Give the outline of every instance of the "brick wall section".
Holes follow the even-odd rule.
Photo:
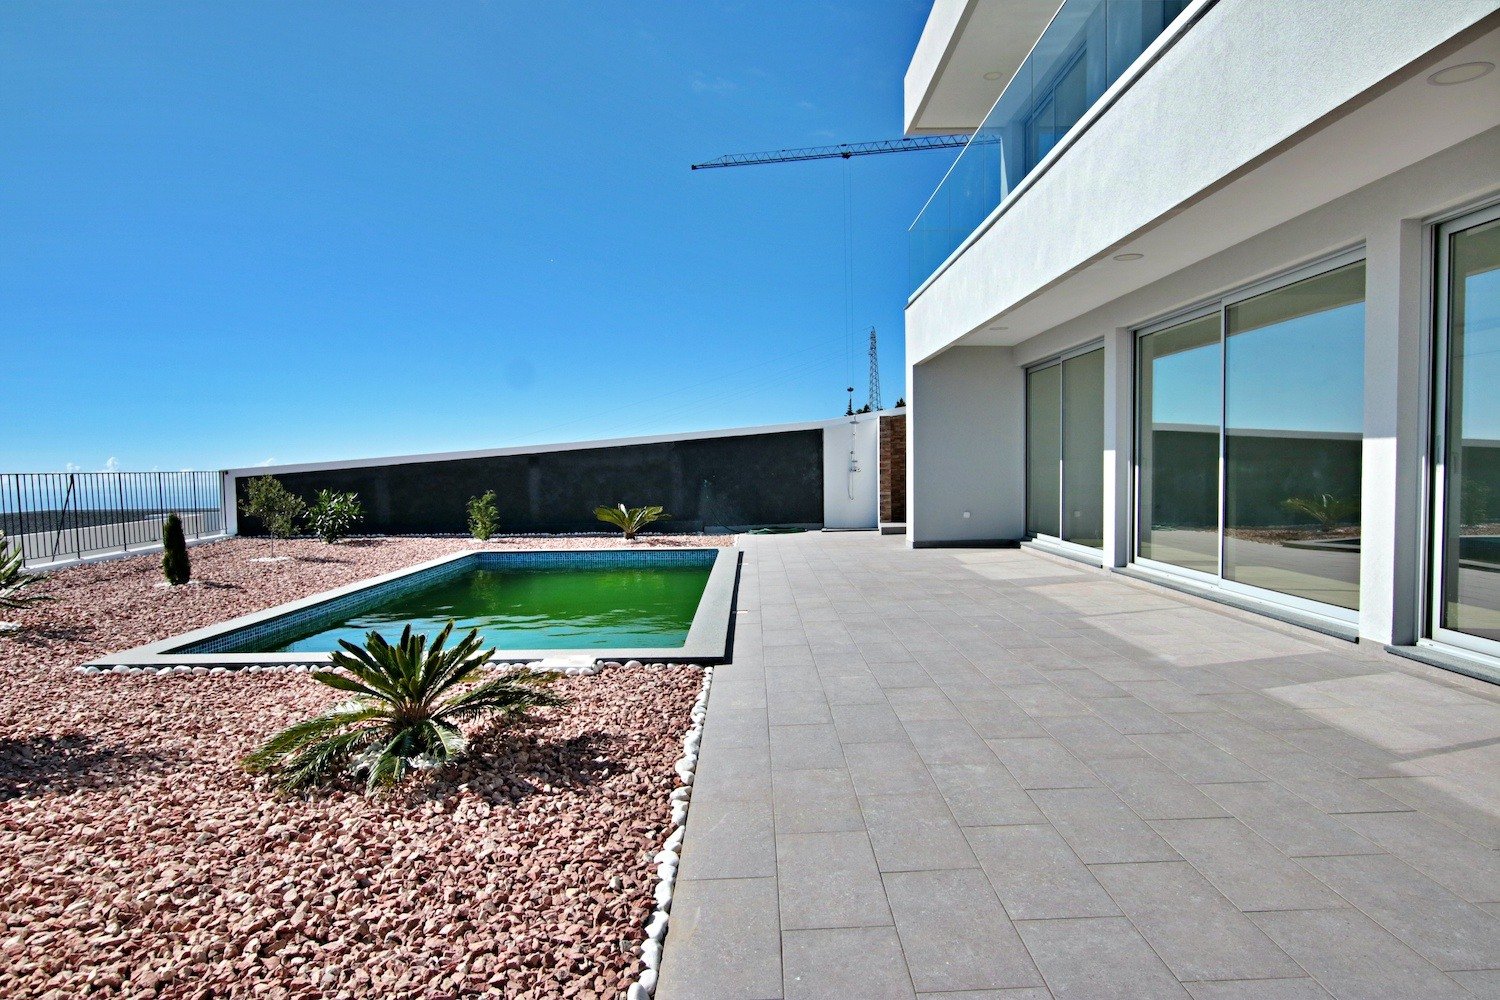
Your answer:
[[[904,414],[881,416],[879,426],[879,461],[880,483],[879,518],[881,522],[906,522],[906,422]]]

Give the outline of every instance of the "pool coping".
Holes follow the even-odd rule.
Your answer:
[[[679,647],[651,647],[608,649],[496,650],[491,663],[529,663],[543,660],[585,657],[594,660],[645,660],[705,664],[726,662],[740,557],[737,547],[688,547],[665,549],[616,548],[580,549],[539,548],[496,550],[502,553],[640,553],[654,551],[715,551],[715,558],[684,643]],[[488,550],[470,550],[452,554],[200,628],[89,661],[90,667],[225,667],[317,665],[330,663],[331,653],[181,653],[174,650],[219,637],[225,633],[251,627],[361,591],[479,555]]]

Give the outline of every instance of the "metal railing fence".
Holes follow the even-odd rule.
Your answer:
[[[27,566],[77,561],[90,556],[148,548],[161,543],[162,522],[169,513],[178,513],[189,540],[222,534],[225,530],[221,474],[212,470],[177,472],[128,472],[0,473],[0,526],[12,548],[19,546]]]

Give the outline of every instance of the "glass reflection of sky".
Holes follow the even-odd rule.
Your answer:
[[[1464,378],[1463,413],[1463,436],[1470,440],[1500,440],[1500,393],[1495,390],[1500,384],[1500,268],[1468,277],[1465,282]]]
[[[1229,422],[1232,427],[1274,430],[1345,432],[1359,433],[1363,426],[1363,397],[1346,391],[1348,368],[1363,371],[1364,304],[1356,303],[1236,335],[1230,341]],[[1218,347],[1207,345],[1156,360],[1157,391],[1153,417],[1157,423],[1201,425],[1217,429],[1219,421],[1217,394],[1203,391],[1220,380]],[[1500,417],[1500,400],[1487,400]],[[1345,375],[1330,382],[1329,373]]]

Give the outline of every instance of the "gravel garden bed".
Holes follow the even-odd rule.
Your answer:
[[[644,926],[655,908],[656,856],[670,828],[675,761],[703,678],[698,670],[620,667],[557,682],[571,706],[537,711],[535,722],[477,733],[478,756],[463,765],[420,778],[398,793],[368,799],[352,787],[301,798],[277,797],[237,764],[266,735],[340,698],[305,675],[283,673],[227,676],[79,675],[72,668],[87,659],[477,545],[465,539],[371,539],[333,546],[299,541],[276,546],[291,562],[252,562],[270,543],[238,538],[193,549],[194,585],[167,590],[152,556],[61,571],[37,587],[57,599],[9,614],[24,630],[0,638],[0,693],[12,710],[0,718],[0,996],[73,998],[79,995],[321,997],[405,996],[616,997],[638,977]],[[619,543],[606,537],[491,542],[491,547],[599,547]],[[636,544],[729,544],[731,538],[653,538]]]

